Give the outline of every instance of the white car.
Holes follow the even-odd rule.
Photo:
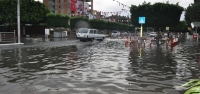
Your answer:
[[[126,36],[129,34],[127,32],[123,32],[123,35]]]
[[[111,33],[111,37],[116,37],[120,36],[120,32],[118,31],[114,31]]]
[[[82,28],[81,30],[80,28],[76,35],[77,39],[79,39],[81,41],[88,41],[101,40],[101,41],[105,39],[105,35],[103,34],[101,33],[103,32],[101,32],[96,29]]]
[[[157,33],[155,32],[150,32],[149,36],[150,34],[150,37],[156,37],[157,35]]]
[[[168,33],[164,33],[164,36],[167,37],[168,35]]]

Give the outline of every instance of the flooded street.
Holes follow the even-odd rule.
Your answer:
[[[135,43],[131,46],[124,43],[125,39],[113,39],[107,38],[103,41],[85,42],[81,42],[77,40],[63,40],[44,42],[35,42],[26,44],[22,46],[0,46],[0,94],[180,94],[176,87],[186,82],[190,79],[199,78],[200,60],[200,48],[198,42],[188,40],[181,42],[171,50],[170,47],[166,48],[165,44],[158,47],[155,45],[150,46],[147,42],[145,47],[138,47],[137,43]]]

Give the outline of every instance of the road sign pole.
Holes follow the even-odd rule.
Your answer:
[[[142,25],[141,23],[140,35],[141,38],[142,36],[142,35],[143,31],[142,33],[143,29]]]
[[[140,33],[140,42],[142,42],[143,29],[142,23],[143,24],[145,24],[145,17],[139,17],[139,24],[141,24]]]

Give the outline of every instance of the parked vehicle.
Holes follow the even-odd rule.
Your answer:
[[[155,32],[150,32],[149,36],[152,37],[156,37],[157,35],[157,33]]]
[[[120,36],[120,32],[118,31],[114,31],[111,33],[111,37],[116,37]]]
[[[128,36],[128,33],[126,32],[121,33],[125,36]]]
[[[105,36],[104,34],[96,29],[82,28],[81,30],[80,28],[76,35],[77,39],[79,39],[81,41],[88,41],[101,40],[101,41],[104,40]]]
[[[165,37],[168,37],[168,33],[166,31],[164,34]]]

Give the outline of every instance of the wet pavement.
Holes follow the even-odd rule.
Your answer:
[[[125,45],[125,39],[114,39],[106,38],[104,41],[82,42],[72,39],[62,39],[46,40],[42,39],[26,40],[25,45],[11,46],[0,46],[0,94],[180,94],[176,87],[186,82],[190,79],[199,78],[200,50],[199,43],[194,41],[188,40],[182,41],[172,49],[164,44],[158,47],[154,44],[150,45],[147,40],[145,46],[143,45],[138,46],[136,42],[130,45]]]

